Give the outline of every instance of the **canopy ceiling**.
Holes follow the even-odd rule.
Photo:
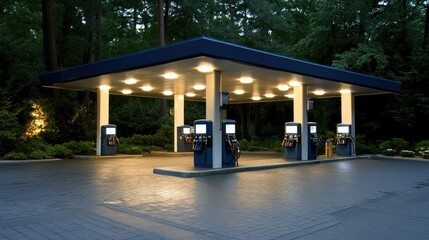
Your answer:
[[[205,86],[205,74],[196,69],[203,64],[222,72],[222,92],[230,92],[230,103],[242,103],[260,101],[279,101],[290,100],[293,84],[306,84],[308,88],[310,98],[340,97],[340,90],[349,91],[356,95],[382,94],[399,91],[401,86],[400,82],[375,77],[316,64],[237,45],[205,37],[201,37],[186,41],[98,62],[82,65],[50,73],[40,75],[40,83],[46,87],[91,91],[95,91],[102,86],[109,86],[111,94],[123,94],[122,90],[132,90],[128,95],[157,98],[173,98],[173,95],[164,95],[169,91],[173,94],[187,94],[184,100],[205,101],[205,89],[195,89],[197,85]],[[176,73],[176,78],[167,80],[165,73]],[[252,83],[243,83],[239,80],[243,78],[252,79]],[[141,89],[145,86],[153,87],[149,92]],[[127,84],[126,80],[134,80],[134,84]],[[324,95],[316,95],[314,91],[320,91]],[[284,90],[289,86],[290,90]]]

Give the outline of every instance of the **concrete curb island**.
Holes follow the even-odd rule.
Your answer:
[[[227,168],[214,169],[210,169],[187,167],[189,168],[181,167],[171,167],[155,168],[152,173],[156,174],[179,177],[184,178],[189,178],[209,176],[226,174],[233,173],[255,171],[267,170],[272,169],[289,167],[293,167],[303,165],[307,165],[324,163],[350,160],[365,159],[371,159],[372,157],[368,155],[363,156],[349,157],[341,157],[332,159],[314,160],[301,161],[280,163],[275,163],[262,165],[252,166],[242,166]]]

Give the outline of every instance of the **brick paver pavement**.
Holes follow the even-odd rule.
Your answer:
[[[140,158],[85,160],[67,160],[51,162],[0,164],[0,239],[298,239],[420,239],[429,238],[429,163],[413,161],[357,160],[283,168],[256,172],[247,172],[199,178],[181,178],[151,174],[154,167],[192,164],[192,159],[187,156],[172,157],[152,156]]]

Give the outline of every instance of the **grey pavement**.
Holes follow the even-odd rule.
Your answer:
[[[421,161],[362,159],[291,167],[252,172],[245,172],[197,178],[181,178],[152,174],[153,167],[192,166],[192,158],[188,155],[161,155],[130,158],[113,158],[85,160],[72,160],[0,164],[0,239],[300,239],[429,239],[429,162]],[[244,154],[242,162],[264,160],[264,155],[253,156]]]

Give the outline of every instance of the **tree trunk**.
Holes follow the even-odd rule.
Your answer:
[[[41,0],[42,7],[43,23],[43,37],[44,59],[45,69],[48,71],[54,71],[58,70],[57,56],[53,21],[53,13],[52,4],[51,0]]]
[[[67,46],[69,34],[69,30],[71,26],[71,24],[70,20],[73,16],[73,9],[71,5],[67,2],[65,2],[65,8],[62,25],[61,28],[61,36],[59,44],[58,58],[58,62],[59,68],[63,68],[65,65],[65,59],[67,55]]]
[[[425,12],[426,17],[425,24],[424,35],[422,45],[422,49],[427,49],[429,40],[428,41],[429,29],[429,1],[427,1],[426,4],[426,14]]]
[[[160,46],[164,46],[165,44],[164,22],[164,11],[163,0],[159,0],[157,1],[158,15],[158,45]],[[163,116],[167,115],[166,99],[162,97],[161,102],[161,116]]]

